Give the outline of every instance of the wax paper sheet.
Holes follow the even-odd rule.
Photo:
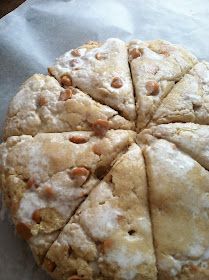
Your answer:
[[[208,40],[209,28],[209,0],[105,0],[28,0],[13,12],[0,20],[0,129],[1,135],[8,104],[17,91],[20,84],[33,73],[46,73],[47,66],[51,65],[56,57],[68,50],[84,43],[89,40],[104,40],[110,37],[118,37],[125,40],[136,38],[147,40],[161,38],[184,46],[194,52],[199,59],[209,60]],[[47,275],[38,269],[26,244],[15,235],[13,226],[9,221],[8,215],[1,212],[0,233],[0,280],[44,280],[49,279]]]

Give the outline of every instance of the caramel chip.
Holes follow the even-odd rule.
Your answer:
[[[107,54],[105,53],[96,53],[95,58],[98,60],[103,60],[107,58]]]
[[[43,191],[44,196],[48,198],[49,198],[49,199],[54,197],[54,192],[51,186],[46,186]]]
[[[157,95],[159,92],[159,84],[155,81],[148,81],[146,84],[147,95]]]
[[[55,270],[56,266],[55,262],[52,261],[46,258],[45,259],[43,265],[48,272],[53,272]]]
[[[29,178],[27,182],[27,186],[29,189],[33,187],[37,188],[38,186],[38,185],[33,177]]]
[[[97,144],[95,144],[92,148],[93,152],[96,154],[100,156],[102,153],[101,149],[101,145]]]
[[[25,240],[29,240],[32,236],[30,228],[27,224],[21,222],[16,225],[16,230],[18,234],[19,235]]]
[[[130,56],[131,54],[132,59],[136,59],[136,58],[141,56],[142,54],[140,50],[141,49],[135,48],[133,48],[133,49],[129,51]]]
[[[40,224],[41,220],[41,214],[39,209],[38,209],[34,211],[32,215],[32,219],[38,224]]]
[[[84,176],[88,177],[90,172],[89,170],[84,167],[76,167],[74,168],[70,171],[70,175],[73,179],[74,178],[78,176]]]
[[[71,52],[72,55],[76,57],[81,56],[81,54],[79,50],[77,49],[73,49]]]
[[[104,240],[104,241],[102,245],[103,251],[105,253],[112,248],[113,244],[113,241],[111,239],[108,239]]]
[[[109,128],[109,122],[107,120],[99,119],[93,123],[93,129],[96,136],[104,137],[107,132]]]
[[[118,77],[114,77],[116,78],[113,78],[111,85],[112,87],[117,88],[121,88],[123,85],[123,81]]]
[[[69,88],[64,91],[62,92],[61,93],[59,97],[59,101],[65,101],[71,98],[73,94],[73,93],[72,89]]]
[[[73,143],[78,144],[82,144],[88,142],[88,139],[84,137],[77,135],[79,136],[74,135],[76,136],[72,136],[68,139]]]
[[[39,106],[43,106],[47,105],[48,102],[47,101],[45,97],[41,96],[38,98],[38,104]]]
[[[62,77],[61,75],[61,83],[62,85],[67,87],[72,86],[72,80],[70,76],[66,74],[65,73]]]

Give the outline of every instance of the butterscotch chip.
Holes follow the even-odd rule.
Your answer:
[[[38,225],[41,221],[41,217],[40,210],[38,209],[34,211],[32,215],[32,218]]]
[[[68,86],[66,87],[71,86],[72,86],[72,80],[70,76],[65,74],[66,75],[61,76],[61,84],[64,86]]]
[[[99,119],[97,121],[93,123],[93,128],[95,135],[102,137],[105,136],[105,135],[107,132],[109,128],[109,122],[107,120]]]
[[[80,136],[72,136],[68,139],[72,142],[78,144],[82,144],[88,142],[88,139],[84,137]]]
[[[155,81],[148,81],[146,84],[147,95],[157,95],[159,92],[159,84]]]
[[[71,52],[72,55],[77,57],[80,56],[81,56],[81,54],[79,50],[77,49],[73,49]]]
[[[69,61],[69,65],[72,67],[75,67],[78,63],[79,61],[77,59],[73,59]]]
[[[132,51],[131,49],[129,53],[133,59],[137,59],[136,58],[141,56],[142,55],[141,50],[137,48],[133,48]]]
[[[43,106],[47,105],[48,102],[47,101],[45,97],[41,96],[40,96],[38,100],[38,104],[39,106]]]
[[[45,269],[49,272],[53,272],[55,269],[56,268],[56,264],[52,261],[46,258],[44,261],[43,266],[44,264]]]
[[[92,147],[93,152],[96,154],[100,156],[102,154],[101,147],[100,145],[96,144]]]
[[[50,199],[50,198],[54,197],[54,192],[51,186],[46,186],[43,191],[44,196]]]
[[[33,187],[37,188],[38,186],[38,185],[33,177],[29,178],[27,182],[27,186],[29,189]]]
[[[16,230],[18,234],[19,235],[25,240],[29,240],[32,236],[30,229],[30,227],[26,224],[20,222],[20,224],[19,222],[16,226]]]
[[[111,85],[112,87],[117,88],[121,88],[123,85],[123,81],[118,77],[114,77],[116,78],[113,78]]]
[[[107,54],[105,53],[96,53],[95,58],[98,60],[102,60],[107,58]]]
[[[111,249],[113,245],[113,241],[110,239],[106,239],[108,240],[104,240],[102,247],[103,247],[103,251],[104,253]]]
[[[61,92],[60,96],[59,97],[59,101],[65,101],[71,98],[73,94],[73,93],[72,89],[66,89],[65,91]]]
[[[73,178],[79,176],[87,176],[85,177],[89,176],[90,171],[84,167],[77,167],[73,168],[70,172],[70,176]]]

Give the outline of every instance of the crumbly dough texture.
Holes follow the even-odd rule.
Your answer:
[[[118,39],[109,39],[104,43],[90,42],[76,49],[68,51],[62,56],[48,69],[49,75],[35,74],[25,82],[11,102],[5,124],[4,141],[0,146],[0,185],[4,202],[9,209],[18,235],[27,241],[38,264],[50,274],[53,279],[60,280],[209,280],[209,106],[209,62],[200,62],[188,51],[181,47],[162,40],[144,41],[136,40],[126,43]]]

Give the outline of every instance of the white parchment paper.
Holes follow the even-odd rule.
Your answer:
[[[208,40],[209,32],[209,0],[203,0],[80,0],[28,0],[15,11],[0,20],[0,128],[1,134],[5,116],[9,101],[15,94],[20,84],[33,73],[46,73],[47,66],[51,65],[56,57],[68,50],[84,43],[89,40],[104,40],[109,37],[118,37],[125,40],[136,38],[147,40],[159,38],[165,39],[182,45],[194,52],[199,59],[209,60]],[[25,243],[15,236],[13,228],[5,215],[0,222],[0,280],[44,280],[49,279],[44,272],[40,271],[35,265],[30,252]]]

